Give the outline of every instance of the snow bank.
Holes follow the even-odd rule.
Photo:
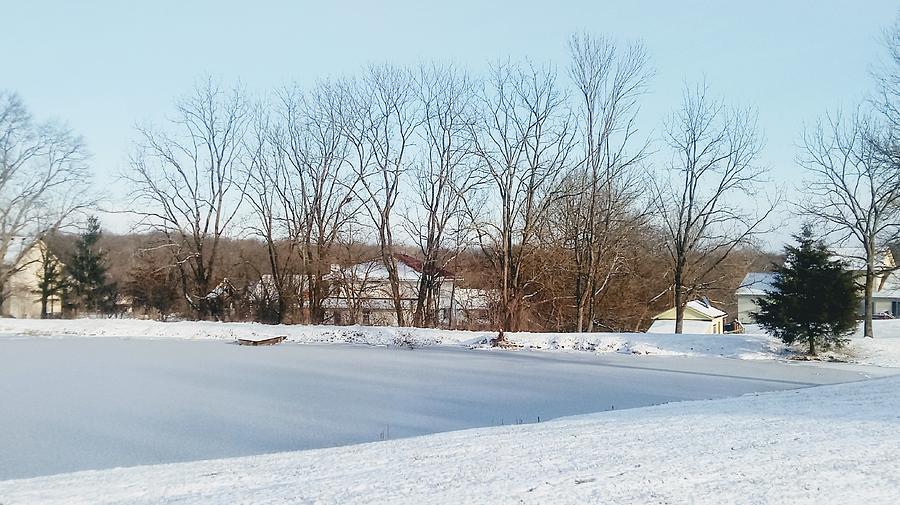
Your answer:
[[[408,503],[848,503],[887,504],[900,502],[900,459],[895,456],[900,443],[900,376],[891,378],[710,401],[688,402],[575,417],[531,425],[477,429],[345,447],[250,457],[84,472],[0,483],[0,499],[5,505],[56,504]]]
[[[254,323],[226,323],[194,321],[165,322],[125,319],[27,320],[0,319],[0,335],[119,337],[204,339],[234,340],[240,338],[259,338],[285,336],[288,340],[303,343],[353,343],[375,345],[460,345],[473,346],[484,345],[495,336],[496,332],[383,327],[339,326],[270,325]],[[559,349],[636,354],[683,355],[709,355],[738,358],[755,358],[770,357],[778,346],[770,339],[756,335],[676,335],[633,333],[521,333],[507,333],[508,338],[519,346],[536,349]]]
[[[860,363],[891,367],[900,367],[900,319],[895,320],[879,320],[873,321],[874,338],[864,338],[861,327],[856,333],[845,351],[851,360]]]
[[[270,325],[254,323],[224,323],[195,321],[169,322],[123,319],[32,320],[0,319],[0,335],[119,337],[150,338],[216,339],[232,341],[239,338],[262,338],[285,336],[290,341],[302,343],[343,343],[377,345],[416,346],[442,345],[485,346],[490,339],[496,336],[496,332],[384,327],[341,326]],[[507,333],[507,339],[524,348],[555,350],[574,350],[604,353],[698,356],[711,356],[742,359],[785,359],[790,353],[780,342],[750,324],[747,334],[714,335],[706,334],[587,333]],[[875,320],[876,339],[866,339],[857,334],[845,350],[833,355],[838,359],[877,366],[900,367],[900,320]]]
[[[900,368],[900,319],[893,320],[877,320],[873,321],[874,338],[864,338],[861,324],[846,346],[842,350],[823,353],[822,357],[827,358],[832,357],[839,360],[869,365]],[[771,339],[761,328],[755,325],[746,325],[747,338]],[[798,343],[796,351],[802,351],[806,347]],[[772,349],[778,349],[778,345],[773,341]],[[781,346],[781,353],[785,354],[784,346]]]
[[[354,343],[374,345],[426,345],[462,343],[466,340],[475,340],[475,334],[467,332],[450,332],[428,329],[419,329],[383,327],[337,326],[271,325],[254,323],[225,323],[202,321],[161,322],[151,320],[113,319],[34,320],[22,319],[0,319],[0,335],[115,337],[199,339],[219,339],[232,341],[241,338],[262,338],[285,336],[291,341],[306,343]]]

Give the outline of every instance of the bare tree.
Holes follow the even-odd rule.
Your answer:
[[[676,314],[675,333],[682,333],[685,304],[715,281],[709,277],[735,249],[750,242],[762,229],[763,222],[774,209],[777,199],[761,204],[756,202],[757,212],[743,211],[736,200],[743,198],[751,201],[762,197],[759,188],[766,171],[756,165],[760,144],[755,115],[752,111],[727,108],[721,101],[711,98],[705,85],[685,89],[681,107],[665,124],[665,138],[674,153],[666,175],[654,182],[654,200],[669,257]]]
[[[284,186],[279,186],[279,198],[285,205],[290,236],[299,243],[302,268],[305,273],[310,321],[317,324],[324,321],[324,303],[331,293],[326,277],[330,272],[330,258],[332,250],[348,224],[354,219],[361,202],[355,195],[360,181],[359,175],[348,161],[350,143],[344,133],[350,98],[344,90],[332,83],[322,81],[306,95],[296,88],[285,89],[281,94],[281,113],[284,129],[279,145],[285,160]]]
[[[856,259],[865,263],[864,287],[864,335],[873,338],[873,296],[876,280],[888,272],[885,265],[879,264],[878,258],[888,246],[900,236],[900,170],[891,155],[897,151],[890,148],[883,134],[884,130],[873,117],[858,112],[846,119],[840,113],[829,116],[804,134],[800,161],[810,176],[805,200],[800,204],[800,209],[813,220],[825,225],[825,231],[836,236],[836,243],[852,242],[860,246],[861,254]]]
[[[491,215],[484,219],[469,205],[469,212],[478,223],[477,237],[482,249],[493,266],[499,281],[501,321],[496,343],[504,343],[504,331],[515,331],[520,329],[522,314],[536,276],[526,270],[529,258],[536,251],[539,225],[551,202],[556,183],[570,169],[569,158],[575,141],[572,117],[566,105],[566,96],[560,91],[555,70],[529,65],[526,70],[507,61],[493,66],[490,76],[483,88],[475,134],[475,152],[490,195]]]
[[[648,141],[635,141],[638,100],[645,91],[651,74],[648,68],[646,50],[639,44],[629,44],[621,48],[613,40],[585,35],[573,35],[569,43],[571,58],[570,74],[575,85],[577,98],[580,103],[579,125],[584,155],[578,171],[566,181],[569,186],[563,190],[572,201],[567,218],[569,234],[568,240],[575,259],[575,281],[576,331],[593,331],[597,298],[610,286],[611,278],[625,267],[624,242],[633,226],[638,223],[641,213],[635,209],[645,184],[638,169],[646,156]]]
[[[240,169],[245,161],[245,146],[243,141],[250,119],[248,103],[241,88],[225,90],[210,79],[197,87],[191,95],[177,103],[177,113],[167,129],[139,128],[141,139],[131,160],[131,171],[124,177],[132,184],[135,200],[141,204],[134,212],[141,217],[139,225],[164,235],[181,278],[182,293],[199,319],[210,316],[210,291],[218,283],[215,276],[221,240],[233,223],[243,200],[247,182],[246,171]]]
[[[431,66],[420,68],[418,91],[424,118],[419,133],[423,155],[410,173],[413,199],[404,219],[405,228],[422,255],[422,267],[416,293],[417,298],[413,321],[414,326],[433,326],[437,324],[442,274],[464,243],[465,226],[460,222],[464,214],[463,197],[479,182],[473,165],[473,144],[472,133],[474,124],[473,87],[468,75],[452,66],[444,67]]]
[[[255,292],[259,312],[265,312],[266,320],[278,324],[282,323],[290,309],[299,307],[303,287],[300,274],[297,268],[300,245],[297,234],[298,226],[291,226],[294,198],[287,189],[289,185],[287,165],[282,147],[284,131],[269,111],[270,104],[261,104],[257,109],[245,142],[248,155],[246,200],[250,207],[253,219],[248,229],[261,239],[265,247],[269,274],[261,276]]]
[[[883,143],[879,148],[896,150],[900,133],[900,18],[893,25],[884,32],[882,42],[887,54],[887,59],[874,73],[876,92],[870,101],[883,123],[881,127],[882,138],[880,139]]]
[[[66,127],[51,122],[35,123],[19,96],[13,93],[0,92],[0,261],[0,300],[7,295],[4,289],[11,276],[25,267],[24,258],[35,245],[67,223],[76,213],[96,204],[95,199],[88,190],[90,175],[87,165],[87,153],[82,140]]]
[[[374,226],[383,262],[387,271],[398,325],[405,326],[407,308],[403,307],[397,261],[394,251],[394,213],[398,199],[403,175],[409,168],[413,134],[421,120],[416,98],[414,78],[408,70],[389,66],[372,67],[367,68],[362,81],[347,81],[345,85],[353,99],[352,114],[348,115],[344,131],[351,145],[353,165],[359,177],[361,189],[357,193],[366,203],[365,207]]]
[[[372,278],[373,272],[377,270],[381,260],[363,243],[357,242],[353,227],[349,225],[347,233],[343,234],[338,249],[338,268],[332,271],[329,275],[334,288],[333,293],[335,300],[335,324],[370,324],[362,318],[364,310],[370,310],[377,307],[381,293],[378,282]],[[345,317],[337,316],[341,312]]]

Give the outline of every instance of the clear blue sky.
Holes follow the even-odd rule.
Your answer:
[[[779,181],[792,185],[801,181],[794,148],[803,125],[827,110],[856,103],[872,88],[869,71],[880,57],[880,33],[897,17],[900,2],[879,0],[853,1],[559,1],[522,0],[509,2],[455,1],[145,1],[82,1],[0,0],[2,62],[0,66],[0,88],[17,91],[37,116],[60,118],[85,136],[100,184],[121,195],[125,189],[113,178],[125,165],[135,122],[161,120],[170,110],[174,98],[188,91],[199,76],[210,74],[229,80],[240,78],[253,90],[265,90],[294,81],[307,85],[317,78],[351,73],[368,62],[414,63],[432,59],[455,62],[477,70],[496,57],[525,57],[557,63],[563,71],[567,62],[567,37],[574,31],[587,31],[626,40],[639,39],[647,45],[656,74],[642,110],[643,130],[658,129],[662,118],[678,104],[683,83],[706,78],[714,93],[735,104],[756,105],[767,144],[762,158]],[[107,224],[124,230],[122,219],[110,217]]]

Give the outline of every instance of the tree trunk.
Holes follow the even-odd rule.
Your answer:
[[[325,291],[325,282],[319,266],[317,264],[316,271],[311,273],[308,277],[309,286],[308,309],[308,319],[311,324],[322,324],[324,321],[325,312],[322,305],[327,294]]]
[[[425,272],[426,269],[423,263],[423,271],[420,276],[417,291],[416,305],[413,320],[413,326],[417,327],[421,327],[425,326],[426,300],[429,294],[429,286],[428,277]]]
[[[685,304],[683,298],[682,286],[683,282],[682,275],[682,265],[678,264],[676,267],[674,277],[674,304],[676,312],[675,329],[675,334],[681,334],[683,330],[684,308]]]
[[[587,326],[586,330],[589,334],[594,332],[595,309],[596,303],[595,304],[594,287],[594,283],[592,282],[588,285],[591,289],[590,293],[588,297],[589,304],[587,314]]]
[[[274,322],[276,324],[283,324],[286,307],[285,294],[282,289],[279,295],[277,306],[277,311]]]
[[[578,273],[576,277],[575,294],[577,309],[577,324],[576,331],[579,333],[583,332],[583,325],[585,304],[584,299],[584,283],[582,274]]]
[[[873,298],[874,284],[875,278],[873,265],[871,265],[871,260],[867,262],[867,266],[865,282],[864,305],[864,336],[870,338],[874,338],[873,329],[873,315],[874,309]]]
[[[405,326],[405,316],[401,297],[397,267],[394,258],[390,256],[390,260],[386,260],[387,264],[392,297],[397,320],[397,326]]]

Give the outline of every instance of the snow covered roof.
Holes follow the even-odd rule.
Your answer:
[[[738,295],[764,296],[766,290],[771,290],[773,282],[775,278],[775,274],[771,272],[749,272],[744,278],[736,291],[737,296]]]
[[[380,259],[358,264],[348,274],[364,277],[370,281],[387,280],[390,278],[387,270]],[[419,272],[402,262],[398,261],[397,266],[397,273],[400,281],[417,281],[419,278]]]
[[[389,280],[388,272],[380,258],[369,261],[363,262],[344,269],[348,274],[359,277],[364,277],[370,281]],[[398,277],[400,281],[418,281],[423,269],[423,261],[408,255],[399,253],[394,255],[397,261]],[[452,278],[454,275],[451,271],[437,266],[436,271],[438,277]]]
[[[704,299],[705,300],[694,300],[687,302],[685,309],[704,317],[709,321],[726,315],[726,312],[720,310],[709,304],[708,300]],[[676,316],[676,311],[674,307],[654,316],[654,320],[674,320]]]
[[[686,307],[690,308],[702,314],[711,318],[715,318],[725,316],[727,313],[700,300],[694,300],[687,303]]]

